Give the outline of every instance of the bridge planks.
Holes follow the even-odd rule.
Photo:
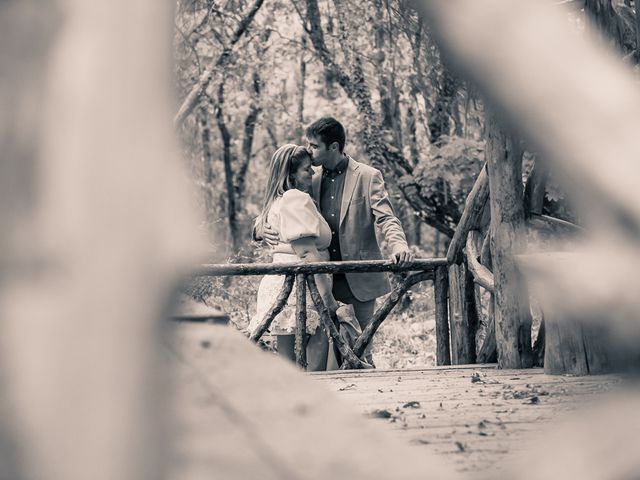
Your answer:
[[[505,459],[521,449],[523,441],[564,415],[575,410],[584,401],[599,394],[619,382],[615,376],[570,377],[545,375],[541,369],[515,370],[501,370],[492,365],[463,366],[404,370],[314,373],[311,377],[336,392],[362,412],[374,417],[371,421],[385,425],[396,436],[409,444],[418,445],[426,451],[447,458],[456,469],[462,471],[487,471],[501,465]],[[375,418],[375,411],[391,413],[391,418]],[[415,408],[406,405],[410,402],[420,402]]]
[[[545,375],[541,370],[501,370],[485,365],[436,367],[427,369],[342,371],[302,374],[294,366],[258,349],[232,328],[218,325],[181,323],[174,327],[164,344],[174,386],[168,417],[169,447],[167,478],[318,478],[457,478],[455,471],[488,471],[525,446],[523,440],[577,407],[579,402],[602,392],[619,381],[615,376],[570,377]],[[393,419],[368,418],[362,414],[377,410],[389,410]],[[420,402],[416,409],[404,405],[412,401]],[[540,403],[530,404],[533,395],[538,397]]]

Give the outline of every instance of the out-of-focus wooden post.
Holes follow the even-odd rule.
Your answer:
[[[194,238],[198,223],[191,211],[186,176],[181,170],[172,124],[171,3],[148,0],[116,0],[108,2],[87,2],[83,0],[26,0],[19,2],[0,2],[0,55],[3,65],[0,77],[0,238],[0,310],[1,390],[12,410],[1,414],[20,440],[11,460],[19,463],[20,474],[0,472],[2,478],[122,480],[155,479],[163,476],[163,403],[168,397],[161,381],[167,371],[161,363],[159,335],[172,289],[191,264],[199,261],[200,246]],[[1,470],[7,468],[0,454]]]

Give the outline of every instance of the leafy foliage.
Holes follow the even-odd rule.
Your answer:
[[[441,137],[439,145],[432,145],[428,161],[420,162],[414,172],[414,176],[424,192],[430,195],[442,195],[442,202],[455,205],[461,215],[465,200],[475,181],[484,163],[484,143],[473,139],[447,135]]]

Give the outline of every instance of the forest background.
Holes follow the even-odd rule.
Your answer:
[[[509,128],[485,121],[485,104],[472,85],[452,72],[412,4],[403,0],[177,0],[174,45],[177,89],[181,104],[174,119],[182,138],[184,156],[194,180],[193,201],[205,212],[202,230],[209,234],[211,263],[269,261],[266,250],[251,240],[251,226],[261,207],[270,156],[283,143],[304,144],[304,126],[327,114],[337,118],[347,127],[347,153],[382,170],[392,201],[417,257],[442,256],[464,208],[464,201],[484,163],[485,141],[491,128]],[[385,322],[373,342],[378,367],[399,367],[435,364],[435,327],[432,289],[422,285],[413,289]],[[593,17],[621,54],[631,58],[636,46],[636,19],[631,0],[589,0],[575,3],[566,24],[578,34],[590,34],[585,15]],[[199,279],[189,292],[199,300],[222,307],[241,330],[246,327],[255,307],[258,277],[242,277],[222,279]],[[553,179],[547,179],[544,213],[579,223]],[[523,185],[531,172],[536,155],[523,147]]]

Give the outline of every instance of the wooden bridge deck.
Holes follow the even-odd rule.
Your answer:
[[[459,471],[481,471],[497,466],[506,456],[518,451],[531,434],[541,430],[549,423],[576,409],[595,395],[611,388],[620,381],[615,377],[603,375],[582,377],[545,375],[541,369],[515,370],[500,370],[493,364],[403,370],[379,370],[313,373],[310,377],[336,393],[376,422],[386,424],[390,432],[406,443],[417,445],[437,455],[447,457]]]
[[[517,371],[499,370],[489,366],[457,367],[406,370],[329,372],[305,375],[291,364],[259,350],[233,328],[206,324],[179,324],[165,338],[164,348],[174,384],[168,412],[167,478],[284,479],[325,480],[329,478],[369,479],[376,478],[413,479],[452,479],[469,477],[461,472],[486,470],[494,466],[509,453],[517,451],[525,437],[566,412],[575,409],[581,400],[616,383],[615,377],[550,377],[537,370]]]

